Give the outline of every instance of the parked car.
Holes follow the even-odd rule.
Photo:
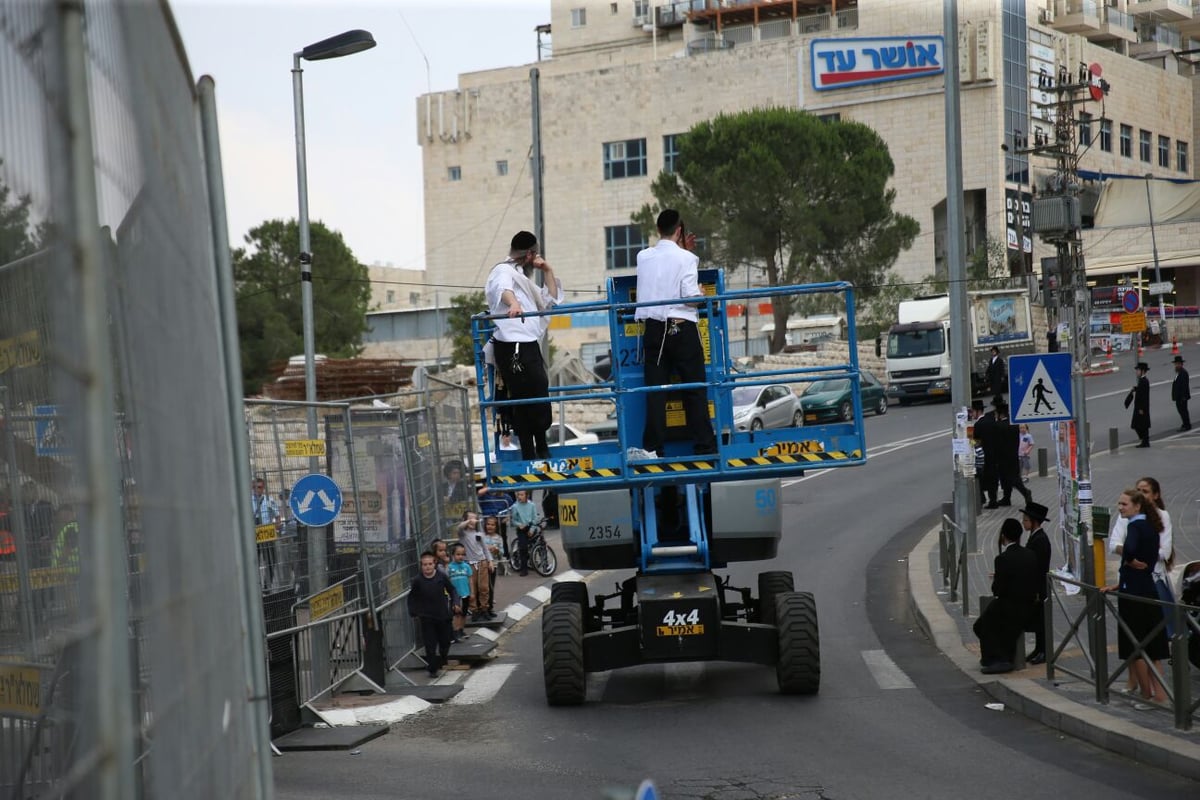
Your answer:
[[[732,394],[733,416],[735,427],[740,431],[803,425],[804,421],[802,407],[799,399],[788,386],[777,384],[763,386],[745,386],[734,388]]]
[[[607,416],[605,420],[588,428],[588,432],[597,436],[599,441],[609,441],[618,439],[618,426],[617,411],[614,405],[614,407]]]
[[[835,420],[847,421],[853,418],[853,403],[851,381],[845,378],[821,380],[811,384],[800,394],[800,401],[803,408],[804,421],[808,423]],[[888,401],[885,387],[869,371],[860,371],[861,402],[864,413],[872,412],[879,415],[887,414]]]

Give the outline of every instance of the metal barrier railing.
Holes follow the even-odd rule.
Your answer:
[[[1054,607],[1058,607],[1067,620],[1068,626],[1065,637],[1047,651],[1047,679],[1053,681],[1057,670],[1094,685],[1096,702],[1108,704],[1111,686],[1138,658],[1145,662],[1151,675],[1163,688],[1169,700],[1175,729],[1190,730],[1200,707],[1200,701],[1192,698],[1192,665],[1189,659],[1189,638],[1200,635],[1200,607],[1105,590],[1054,574],[1047,577],[1047,597],[1051,599],[1044,608],[1047,641],[1054,644]],[[1154,606],[1162,610],[1162,619],[1140,639],[1119,615],[1118,600]],[[1172,624],[1169,638],[1170,682],[1144,648],[1166,627],[1168,614]],[[1109,667],[1109,628],[1123,632],[1134,644],[1133,651],[1110,672]],[[1073,614],[1065,599],[1068,586],[1074,586],[1083,597],[1083,604]],[[1077,644],[1087,668],[1079,668],[1065,655],[1072,640]],[[1087,631],[1087,642],[1080,638],[1080,631]]]
[[[939,567],[942,574],[943,587],[949,590],[951,602],[958,602],[960,580],[962,591],[962,612],[964,616],[969,616],[969,602],[966,533],[948,514],[943,513],[939,533]]]

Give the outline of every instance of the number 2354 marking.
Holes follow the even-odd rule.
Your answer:
[[[587,527],[588,540],[611,540],[624,538],[621,525],[591,525]]]

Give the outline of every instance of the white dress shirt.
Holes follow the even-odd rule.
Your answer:
[[[680,247],[673,240],[661,239],[654,247],[641,250],[637,256],[637,302],[643,302],[678,299],[697,299],[702,296],[698,284],[698,256]],[[698,321],[698,309],[685,304],[638,307],[633,315],[636,320],[653,319],[665,322],[669,318]]]
[[[525,282],[516,279],[521,268],[507,260],[493,266],[485,285],[485,298],[491,315],[507,314],[509,308],[502,298],[505,289],[512,291],[524,312],[537,312],[538,308],[534,298],[524,289]],[[542,338],[549,324],[550,316],[501,318],[493,320],[496,326],[495,339],[506,342],[520,342],[537,341]],[[539,287],[543,306],[547,309],[563,301],[562,282],[555,278],[557,294],[551,294],[550,286]]]

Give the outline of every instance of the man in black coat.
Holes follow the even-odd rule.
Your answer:
[[[975,420],[974,425],[975,438],[980,444],[984,452],[984,466],[979,476],[980,486],[982,491],[987,500],[986,508],[993,509],[998,508],[997,497],[997,481],[998,477],[997,462],[998,457],[997,426],[995,411],[988,411]]]
[[[1018,637],[1024,636],[1024,628],[1037,598],[1037,560],[1034,553],[1018,544],[1024,528],[1016,519],[1008,518],[1002,525],[1000,535],[1001,553],[995,558],[992,588],[993,599],[973,625],[973,631],[980,640],[982,673],[987,674],[1007,673],[1014,669],[1012,658]]]
[[[1027,504],[1032,501],[1032,494],[1021,477],[1019,457],[1019,428],[1010,422],[1007,404],[998,399],[996,407],[996,422],[993,431],[996,453],[995,459],[996,472],[1003,495],[997,505],[1004,506],[1011,506],[1011,494],[1015,488],[1022,496]]]
[[[992,394],[999,398],[1008,391],[1006,366],[998,347],[992,345],[990,359],[985,373]]]
[[[1137,374],[1137,380],[1126,399],[1126,408],[1132,403],[1133,408],[1131,420],[1131,428],[1139,435],[1140,443],[1135,447],[1146,448],[1150,447],[1149,432],[1151,427],[1150,414],[1150,386],[1146,376],[1149,368],[1147,362],[1138,362],[1134,369]]]
[[[1026,659],[1033,664],[1042,664],[1045,660],[1045,620],[1043,610],[1046,599],[1046,576],[1050,569],[1051,555],[1051,547],[1049,539],[1042,527],[1048,516],[1048,508],[1040,503],[1030,502],[1022,509],[1022,522],[1024,530],[1031,532],[1025,547],[1036,556],[1039,580],[1038,584],[1037,603],[1025,629],[1035,633],[1035,649]]]
[[[1188,373],[1183,366],[1185,362],[1181,355],[1174,355],[1173,364],[1176,373],[1172,385],[1171,396],[1176,405],[1181,421],[1180,431],[1187,431],[1191,429],[1188,401],[1190,400],[1190,381]]]

